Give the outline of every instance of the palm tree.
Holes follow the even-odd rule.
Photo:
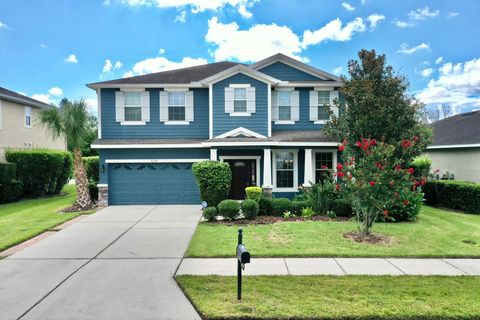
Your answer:
[[[91,200],[89,192],[88,181],[82,159],[82,155],[81,148],[85,139],[88,135],[88,121],[89,117],[84,100],[82,99],[71,102],[64,98],[58,107],[53,107],[42,111],[40,115],[40,122],[49,132],[54,140],[62,137],[66,137],[68,145],[73,147],[73,154],[74,172],[76,181],[77,193],[77,203],[82,209],[91,205]]]

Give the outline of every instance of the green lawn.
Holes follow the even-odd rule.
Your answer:
[[[374,232],[390,236],[393,242],[387,244],[372,244],[358,243],[343,237],[346,232],[356,230],[357,226],[356,221],[340,222],[309,221],[305,222],[285,222],[267,225],[255,225],[241,226],[244,231],[244,242],[251,253],[253,257],[410,257],[480,257],[480,216],[451,212],[426,206],[424,206],[416,222],[392,224],[378,223],[374,225]],[[206,223],[201,223],[197,228],[187,251],[187,257],[229,257],[234,256],[238,226],[230,226]]]
[[[31,238],[60,224],[79,215],[79,213],[70,213],[64,214],[56,212],[73,204],[76,196],[75,185],[66,185],[62,191],[67,194],[63,195],[22,201],[0,205],[0,251],[6,249]],[[94,212],[90,210],[88,213]]]
[[[204,319],[374,319],[480,319],[480,277],[401,276],[255,276],[245,277],[242,302],[236,301],[236,278],[216,276],[180,276],[175,278]]]

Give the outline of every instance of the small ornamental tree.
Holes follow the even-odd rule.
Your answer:
[[[337,165],[337,176],[342,179],[343,185],[338,187],[342,187],[352,202],[359,225],[360,237],[367,237],[371,235],[372,226],[379,216],[389,217],[388,207],[393,203],[401,202],[406,206],[410,204],[411,195],[423,197],[417,186],[423,185],[425,180],[418,181],[413,177],[414,169],[403,167],[404,159],[395,156],[396,145],[378,142],[374,139],[361,139],[355,143],[355,147],[351,147],[346,141],[341,145],[339,149],[345,162]],[[410,145],[404,141],[398,144],[403,148],[409,148],[412,143],[409,139]],[[360,157],[355,157],[354,154],[360,154]]]
[[[192,166],[193,173],[200,191],[201,199],[207,202],[207,206],[216,206],[223,200],[227,199],[229,193],[232,177],[230,168],[228,164],[222,162],[209,160],[196,163]]]

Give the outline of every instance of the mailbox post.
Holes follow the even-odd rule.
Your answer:
[[[246,246],[242,243],[243,241],[243,233],[242,229],[238,229],[238,233],[237,256],[237,300],[241,300],[242,294],[242,271],[245,267],[245,264],[250,263],[250,254],[247,250]]]

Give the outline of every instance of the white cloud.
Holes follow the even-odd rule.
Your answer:
[[[73,63],[77,64],[78,62],[78,60],[75,54],[70,54],[64,61],[66,62]]]
[[[348,11],[353,11],[355,10],[355,6],[354,8],[350,3],[346,2],[342,2],[342,7]]]
[[[207,63],[207,60],[203,58],[198,58],[184,57],[181,61],[177,62],[168,60],[166,57],[160,56],[159,57],[149,58],[145,59],[134,64],[133,68],[129,71],[124,74],[124,77],[129,77],[137,75],[141,75],[151,73],[171,70],[205,64]]]
[[[47,45],[45,43],[41,43],[40,46],[42,48],[47,48]]]
[[[102,70],[103,73],[110,72],[113,66],[113,65],[109,59],[106,59],[105,64]]]
[[[55,96],[59,96],[63,95],[63,90],[61,88],[57,87],[53,87],[49,90],[49,94]]]
[[[87,110],[92,114],[96,116],[98,115],[98,102],[97,98],[85,98],[84,101],[87,107]]]
[[[114,65],[114,70],[118,70],[118,69],[122,68],[123,64],[121,61],[117,61]]]
[[[100,78],[103,78],[103,75],[107,73],[109,73],[122,68],[123,64],[121,61],[116,61],[114,65],[110,59],[106,59],[105,63],[102,70],[102,75],[101,73]]]
[[[52,102],[50,94],[33,94],[32,97],[33,99],[49,104],[53,103],[53,100]]]
[[[456,17],[460,14],[457,12],[448,12],[447,14],[447,18],[450,18],[448,19]]]
[[[423,43],[414,47],[409,47],[406,43],[402,43],[399,50],[396,52],[406,54],[412,54],[420,50],[425,50],[430,48],[429,44]]]
[[[186,21],[186,16],[187,12],[184,10],[183,10],[175,17],[174,22],[178,22],[185,23]]]
[[[110,0],[104,0],[103,3],[104,6],[109,6],[111,4]]]
[[[362,18],[357,17],[353,20],[349,22],[342,28],[342,21],[338,18],[329,22],[321,28],[312,32],[313,31],[308,30],[304,31],[303,37],[302,48],[305,48],[310,45],[314,45],[329,40],[342,42],[351,40],[352,36],[356,33],[360,32],[364,32],[366,30],[366,26]]]
[[[428,6],[424,6],[426,7],[420,8],[414,11],[410,11],[408,14],[408,17],[412,20],[417,20],[415,21],[422,20],[426,20],[424,19],[435,17],[439,15],[440,11],[438,10],[430,11],[429,7]]]
[[[342,68],[341,66],[333,69],[333,73],[338,76],[342,74],[343,70],[343,66]]]
[[[439,64],[443,62],[443,57],[439,57],[435,60],[435,64]]]
[[[421,73],[422,76],[427,78],[431,76],[434,70],[432,69],[434,68],[426,68],[422,70]]]
[[[161,55],[165,54],[165,49],[161,48],[160,48],[158,52],[159,55]]]
[[[462,108],[475,106],[476,107],[480,106],[480,58],[479,58],[460,63],[453,64],[449,62],[442,65],[439,70],[439,78],[430,80],[426,88],[420,91],[417,96],[421,101],[427,104],[447,104],[452,105],[456,113],[460,112]]]
[[[298,54],[302,51],[299,37],[287,26],[279,26],[275,24],[266,25],[260,24],[255,25],[246,30],[240,30],[239,25],[235,22],[224,24],[218,21],[218,17],[213,17],[208,22],[208,31],[204,39],[216,47],[210,52],[216,61],[235,59],[246,62],[257,61],[269,56],[280,52],[297,59],[301,59]]]
[[[1,21],[0,22],[0,29],[10,30],[8,29],[10,29],[8,25]]]
[[[371,15],[367,17],[367,19],[370,23],[370,27],[372,30],[376,28],[377,25],[380,21],[385,19],[385,16],[380,14],[371,14]]]
[[[404,28],[413,27],[414,25],[413,23],[405,21],[398,20],[394,20],[393,22],[397,27]]]
[[[245,18],[250,18],[252,15],[247,8],[252,8],[255,3],[260,0],[120,0],[120,3],[131,6],[145,6],[150,7],[154,6],[165,9],[170,8],[174,8],[178,10],[183,10],[190,9],[190,13],[196,14],[207,10],[216,11],[228,6],[232,7],[237,10],[238,13]]]

